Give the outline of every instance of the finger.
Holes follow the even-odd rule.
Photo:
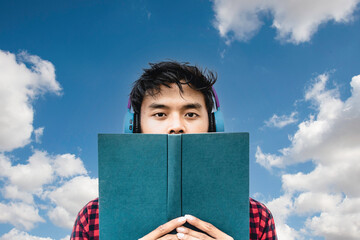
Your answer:
[[[213,225],[212,224],[201,220],[191,215],[185,215],[187,222],[201,230],[205,232],[216,239],[219,238],[223,238],[226,236],[228,236]]]
[[[207,236],[205,237],[207,238],[200,238],[196,237],[181,233],[177,233],[177,238],[183,240],[210,240],[210,239],[214,240],[214,239]]]
[[[179,239],[193,239],[191,238],[187,238],[187,236],[195,237],[193,238],[195,239],[207,240],[214,239],[203,233],[198,232],[188,228],[181,226],[176,229],[179,234],[177,234]],[[184,237],[180,234],[184,234],[185,235]],[[183,238],[180,238],[181,237]]]
[[[157,239],[158,240],[178,240],[178,239],[177,235],[172,235],[168,234],[162,237]]]
[[[186,222],[186,218],[184,217],[178,217],[180,218],[176,218],[162,225],[161,225],[157,228],[139,240],[150,240],[157,239],[161,237],[178,227],[182,225]]]

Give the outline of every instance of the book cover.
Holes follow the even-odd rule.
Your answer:
[[[98,140],[99,162],[99,181],[100,239],[137,239],[142,237],[171,219],[188,214],[193,215],[212,224],[235,239],[249,239],[249,133],[206,133],[204,134],[184,134],[178,135],[156,134],[99,134]]]

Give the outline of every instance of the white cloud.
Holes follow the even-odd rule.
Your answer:
[[[16,200],[20,200],[24,202],[25,203],[32,204],[34,203],[34,199],[32,194],[28,192],[19,190],[17,186],[15,185],[7,185],[9,186],[5,186],[2,191],[3,193],[4,198],[9,199]]]
[[[256,155],[255,153],[256,162],[263,166],[264,167],[269,170],[274,166],[279,167],[283,167],[284,165],[284,161],[282,156],[280,156],[273,154],[264,154],[259,146],[257,146]]]
[[[289,165],[311,161],[314,165],[314,169],[307,173],[302,172],[282,174],[282,187],[285,194],[267,204],[274,213],[275,219],[279,219],[280,228],[279,239],[288,237],[286,220],[290,217],[296,215],[306,217],[304,228],[297,231],[315,236],[321,236],[331,240],[336,239],[357,239],[360,234],[360,209],[360,189],[357,185],[360,181],[360,162],[360,75],[353,77],[350,83],[351,87],[351,97],[341,101],[338,89],[330,89],[326,87],[329,80],[329,74],[322,74],[315,78],[305,94],[305,100],[311,103],[316,112],[298,125],[298,129],[290,138],[290,146],[279,150],[280,154],[263,153],[259,146],[256,153],[256,161],[268,169],[277,168],[284,168]]]
[[[87,172],[80,158],[76,158],[74,154],[63,154],[61,155],[57,155],[54,161],[54,168],[58,176],[65,177],[69,177],[80,174],[87,174]]]
[[[319,192],[303,192],[295,199],[294,203],[294,207],[295,211],[301,215],[312,213],[317,213],[327,211],[335,208],[341,203],[343,196],[340,194],[331,194]],[[317,199],[314,202],[313,199]]]
[[[54,240],[51,238],[44,238],[40,237],[32,236],[25,232],[20,231],[14,228],[8,233],[7,233],[0,237],[0,240],[36,240]],[[69,237],[68,240],[70,237],[69,235]]]
[[[279,116],[275,114],[268,120],[264,122],[267,127],[271,127],[282,128],[290,124],[296,123],[298,120],[296,117],[298,113],[297,112],[293,112],[289,115],[283,115]]]
[[[276,28],[277,34],[277,39],[297,44],[309,41],[314,33],[318,30],[319,26],[328,22],[345,23],[351,21],[355,10],[360,0],[304,0],[300,1],[278,0],[214,0],[215,21],[214,25],[218,30],[221,36],[225,38],[228,44],[234,40],[245,41],[254,36],[263,24],[261,20],[262,15],[271,15],[273,19],[272,27]]]
[[[85,176],[79,176],[72,179],[56,189],[52,191],[47,192],[46,195],[57,207],[51,209],[48,214],[50,219],[55,225],[71,229],[74,224],[75,218],[80,209],[88,202],[98,196],[98,180]]]
[[[0,50],[0,138],[0,151],[9,151],[27,145],[31,140],[31,135],[33,131],[33,123],[34,111],[31,102],[40,95],[50,92],[60,94],[61,88],[55,77],[55,68],[51,63],[36,56],[30,55],[25,52],[20,53],[16,57],[14,54]],[[28,68],[25,63],[30,66]]]
[[[277,222],[284,223],[287,218],[291,212],[293,207],[293,203],[290,195],[284,195],[267,203],[267,205],[270,209],[274,209],[272,211],[272,213]]]
[[[334,208],[321,212],[320,216],[315,216],[307,220],[306,225],[312,232],[314,235],[321,236],[325,237],[325,239],[330,240],[345,239],[354,240],[359,239],[360,227],[360,216],[359,211],[355,211],[360,207],[360,198],[345,198],[341,204]]]
[[[261,11],[265,10],[261,0],[214,0],[214,8],[216,20],[214,24],[219,31],[221,36],[227,39],[227,43],[229,43],[234,39],[245,41],[249,39],[254,36],[263,23],[259,20],[258,15]],[[233,35],[233,37],[229,36],[230,31]]]
[[[34,130],[35,138],[35,142],[37,143],[41,143],[41,139],[40,139],[43,134],[44,128],[45,127],[42,127],[38,128]]]
[[[299,232],[285,223],[276,223],[276,228],[278,239],[295,240],[300,240],[304,239],[303,235]]]
[[[291,146],[280,150],[281,155],[267,154],[262,153],[261,148],[258,148],[257,153],[259,157],[257,161],[267,167],[283,167],[286,165],[309,161],[310,159],[317,163],[322,163],[325,167],[331,164],[338,164],[340,157],[348,160],[340,166],[349,168],[352,162],[357,167],[356,161],[360,156],[360,147],[357,142],[360,142],[360,128],[359,124],[360,118],[360,75],[353,77],[351,82],[352,90],[352,96],[343,102],[339,97],[338,89],[326,90],[326,83],[329,77],[326,73],[318,76],[305,95],[305,99],[313,104],[317,110],[316,116],[310,114],[309,119],[305,120],[298,125],[298,130],[294,135],[290,137],[291,142]]]
[[[8,222],[18,227],[22,227],[26,229],[30,229],[34,227],[35,223],[43,220],[38,213],[40,206],[34,203],[34,196],[41,197],[45,202],[45,210],[48,210],[48,215],[53,223],[58,226],[70,228],[74,222],[75,217],[79,210],[89,201],[98,196],[98,180],[86,176],[87,172],[80,158],[76,158],[74,154],[65,154],[52,156],[44,151],[34,150],[33,154],[28,160],[26,164],[18,164],[13,166],[10,158],[0,153],[0,166],[3,171],[0,171],[0,175],[3,179],[4,185],[1,191],[5,199],[15,201],[17,205],[1,203],[3,208],[7,207],[9,211],[0,218],[0,222]],[[18,205],[28,211],[32,210],[34,213],[34,218],[29,218],[27,214],[15,211]],[[63,184],[59,186],[59,180]]]
[[[75,219],[75,217],[69,215],[71,214],[62,207],[58,206],[49,211],[48,214],[49,217],[52,222],[56,225],[62,227],[71,229],[72,225],[73,226]],[[78,209],[78,210],[79,211],[81,208]]]
[[[317,31],[320,24],[326,23],[332,21],[340,23],[351,21],[353,12],[356,10],[356,7],[359,2],[358,0],[315,0],[317,1],[309,0],[296,1],[278,0],[274,0],[272,3],[271,10],[274,16],[273,25],[277,31],[277,37],[289,42],[298,43],[309,41],[312,35]]]
[[[46,213],[56,226],[71,228],[77,213],[88,201],[98,196],[98,180],[89,177],[81,159],[70,153],[54,155],[49,154],[45,151],[34,149],[32,154],[27,160],[17,164],[11,153],[5,153],[24,146],[31,141],[31,135],[34,134],[36,142],[40,142],[44,127],[34,129],[33,124],[34,111],[32,106],[33,102],[37,97],[49,92],[61,94],[61,87],[55,79],[55,69],[53,65],[37,56],[33,56],[23,52],[17,55],[0,50],[0,170],[0,190],[2,197],[0,203],[0,223],[7,223],[16,226],[10,232],[0,237],[0,239],[51,239],[35,237],[17,229],[31,230],[38,224],[45,221],[41,214]]]
[[[286,221],[290,214],[294,211],[293,208],[293,204],[292,197],[289,195],[284,195],[271,201],[267,203],[268,208],[271,209],[275,222],[278,239],[290,239],[288,240],[302,239],[302,238],[299,232],[293,228],[291,228],[287,223],[286,225]]]
[[[322,164],[318,164],[313,171],[307,174],[301,172],[294,174],[284,174],[282,177],[283,184],[283,188],[290,192],[308,191],[325,192],[345,192],[349,196],[356,197],[360,197],[360,188],[353,183],[360,182],[360,175],[359,177],[360,168],[358,160],[348,159],[340,157],[338,163],[332,164],[325,166]]]
[[[12,166],[10,159],[4,155],[0,155],[0,165],[4,171],[0,171],[0,176],[6,177],[9,181],[7,183],[11,186],[9,190],[15,194],[15,188],[12,186],[16,186],[16,190],[26,191],[32,193],[38,192],[44,185],[51,183],[57,176],[66,178],[76,176],[76,175],[87,174],[87,172],[80,158],[76,158],[74,154],[65,154],[52,156],[44,151],[34,150],[33,155],[27,160],[27,164],[19,164]]]
[[[15,185],[20,190],[34,192],[40,189],[44,185],[52,182],[53,178],[53,169],[51,163],[51,159],[46,152],[36,150],[33,154],[28,160],[28,164],[20,164],[12,166],[9,158],[5,158],[4,155],[0,155],[0,166],[4,166],[4,171],[1,172],[0,175],[6,177],[11,185]]]
[[[45,222],[45,220],[41,217],[40,216],[38,212],[38,209],[32,205],[23,203],[12,203],[14,202],[7,204],[0,203],[0,222],[3,223],[9,223],[17,227],[25,228],[27,230],[34,228],[35,224],[41,222]]]

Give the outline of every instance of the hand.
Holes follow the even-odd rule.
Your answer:
[[[178,240],[178,239],[177,235],[171,234],[167,234],[176,228],[181,226],[186,222],[186,218],[184,217],[178,217],[180,218],[176,218],[160,226],[153,231],[148,234],[140,239],[138,240]]]
[[[191,240],[211,240],[215,239],[228,240],[232,240],[234,239],[230,236],[221,231],[217,228],[211,224],[201,220],[193,216],[189,215],[185,215],[187,222],[192,225],[205,232],[211,236],[207,236],[207,235],[182,226],[176,229],[178,233],[177,235],[178,239]]]

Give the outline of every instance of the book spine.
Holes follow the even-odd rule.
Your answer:
[[[168,183],[167,214],[168,220],[170,220],[180,216],[182,211],[181,206],[182,206],[181,201],[181,195],[182,197],[181,188],[182,190],[181,181],[181,165],[182,165],[181,136],[179,133],[174,135],[168,135]]]

